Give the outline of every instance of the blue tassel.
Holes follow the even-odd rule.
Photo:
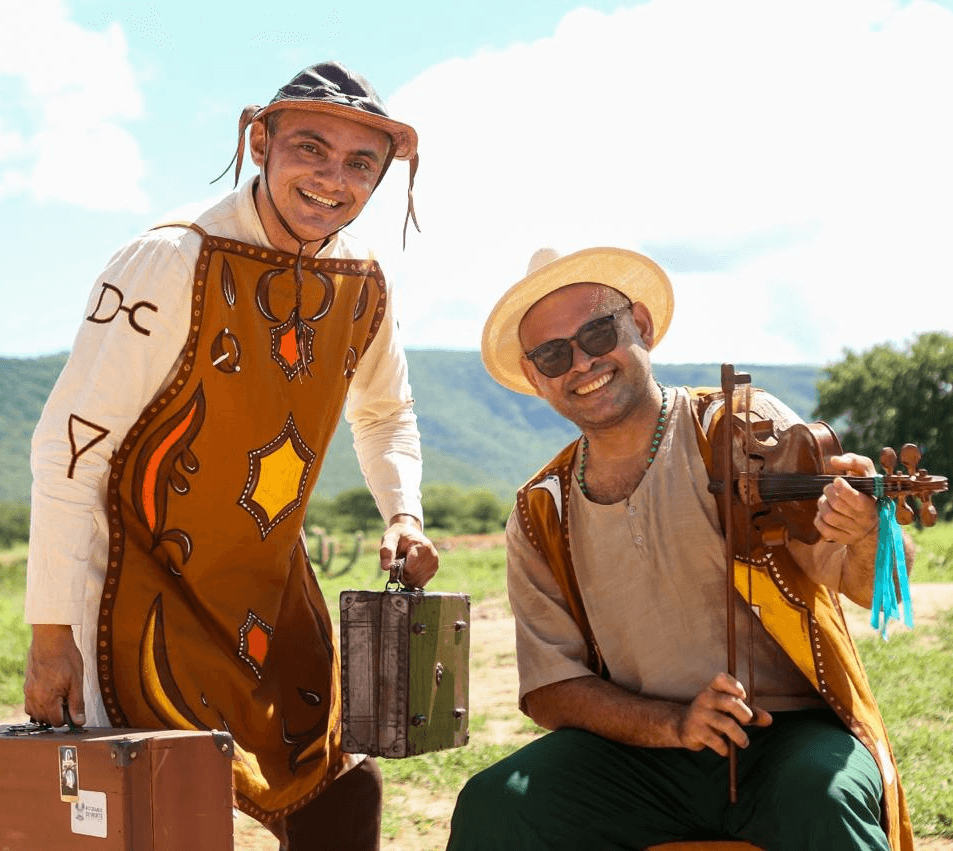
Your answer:
[[[903,621],[908,628],[913,628],[913,613],[901,531],[896,519],[895,504],[884,496],[883,476],[875,476],[874,494],[877,499],[879,519],[878,544],[876,558],[871,624],[886,642],[888,636],[887,632],[889,620],[900,620],[898,602],[902,601],[904,612]],[[896,593],[896,584],[900,586],[900,601]]]

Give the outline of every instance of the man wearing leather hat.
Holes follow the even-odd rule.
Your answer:
[[[240,115],[234,192],[182,221],[163,221],[119,250],[96,281],[72,353],[48,401],[34,438],[33,518],[26,617],[35,630],[26,668],[25,709],[34,719],[60,725],[66,711],[80,724],[229,731],[235,740],[234,783],[238,806],[271,828],[286,849],[373,849],[379,847],[381,777],[374,761],[342,750],[340,660],[328,608],[308,562],[303,533],[305,510],[342,409],[350,424],[359,461],[386,525],[380,548],[382,569],[403,557],[405,582],[422,587],[437,571],[437,552],[422,530],[420,445],[406,363],[383,272],[371,253],[344,230],[360,213],[394,159],[409,162],[408,217],[413,217],[412,184],[418,161],[416,132],[390,116],[369,82],[336,62],[324,62],[300,71],[265,107],[249,106]],[[247,144],[258,175],[237,187]]]

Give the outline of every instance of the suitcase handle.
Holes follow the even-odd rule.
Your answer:
[[[38,721],[31,717],[29,723],[17,725],[11,725],[6,728],[6,734],[13,736],[28,736],[55,732],[55,727],[50,723]],[[66,733],[80,733],[84,732],[84,728],[73,721],[68,709],[68,704],[64,701],[62,707],[64,719],[64,725],[69,727]]]
[[[56,728],[51,724],[47,722],[38,721],[30,716],[29,723],[17,725],[10,725],[6,731],[8,735],[19,736],[34,735],[54,732]],[[63,731],[70,733],[80,733],[84,732],[84,728],[74,722],[69,712],[68,703],[64,700],[62,704],[62,709],[64,721],[63,726],[67,726],[69,730]]]
[[[403,580],[403,570],[405,562],[405,558],[398,558],[391,563],[390,570],[390,578],[385,584],[385,591],[395,590],[399,591],[408,592],[418,591],[423,590],[416,586],[404,583]]]

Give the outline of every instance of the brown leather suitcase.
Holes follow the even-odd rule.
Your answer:
[[[342,747],[344,751],[398,759],[467,744],[469,736],[469,683],[470,603],[468,595],[405,590],[343,591],[340,596],[340,617],[342,674]]]
[[[9,851],[84,851],[182,851],[186,849],[229,851],[233,848],[233,808],[231,772],[232,740],[228,734],[215,732],[149,731],[92,727],[71,733],[63,729],[38,731],[35,725],[0,726],[0,850]]]

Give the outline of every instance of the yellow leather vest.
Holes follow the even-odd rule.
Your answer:
[[[386,305],[386,288],[379,266],[370,260],[303,259],[300,287],[295,284],[294,255],[203,234],[203,238],[192,289],[190,331],[177,373],[161,395],[143,411],[113,459],[108,485],[109,561],[100,614],[97,670],[104,703],[113,726],[228,730],[236,740],[234,775],[238,806],[263,822],[280,818],[313,798],[355,758],[340,751],[340,670],[337,646],[325,601],[306,557],[302,529],[306,506],[337,423],[354,370],[381,325]]]

